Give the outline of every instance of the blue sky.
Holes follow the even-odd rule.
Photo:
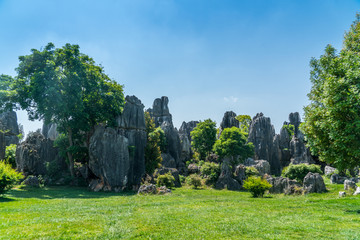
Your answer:
[[[130,0],[107,0],[101,1],[83,0],[52,0],[0,0],[0,73],[14,76],[18,61],[18,56],[29,54],[32,48],[39,49],[51,41],[59,48],[66,43],[79,44],[82,52],[94,58],[97,63],[103,65],[107,74],[113,79],[124,85],[126,95],[135,95],[142,100],[146,108],[151,107],[154,99],[163,96],[169,96],[169,106],[176,127],[180,127],[182,121],[213,119],[219,124],[225,111],[231,110],[239,114],[247,114],[253,117],[256,113],[261,112],[270,117],[278,133],[283,122],[287,120],[289,112],[299,111],[302,115],[303,106],[307,104],[307,94],[311,87],[309,79],[309,62],[312,57],[319,57],[327,44],[331,44],[340,50],[344,33],[350,26],[360,8],[360,1],[344,1],[326,0],[322,1],[290,0],[275,1],[267,0]],[[42,124],[27,122],[25,113],[19,113],[19,122],[23,124],[26,132],[36,130]]]

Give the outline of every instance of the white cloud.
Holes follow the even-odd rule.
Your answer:
[[[237,99],[239,98],[232,96],[228,97],[225,97],[223,98],[225,102],[231,102],[235,103],[239,100]]]

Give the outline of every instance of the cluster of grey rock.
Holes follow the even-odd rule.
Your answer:
[[[117,125],[113,127],[102,125],[97,125],[88,143],[89,155],[89,162],[78,169],[78,174],[87,180],[91,189],[95,191],[121,191],[125,189],[138,189],[145,172],[145,162],[144,153],[147,139],[145,125],[144,106],[136,96],[127,96],[123,112],[116,120]],[[309,163],[315,163],[304,143],[304,137],[299,128],[301,120],[298,112],[289,114],[289,122],[284,122],[285,126],[291,124],[295,127],[293,137],[285,127],[280,130],[280,134],[276,134],[270,119],[261,113],[257,114],[252,120],[249,130],[248,141],[253,143],[255,147],[255,156],[232,169],[229,164],[222,164],[220,176],[215,186],[220,189],[225,188],[233,190],[240,190],[245,179],[245,168],[251,166],[256,168],[262,176],[271,174],[279,176],[283,167],[290,164]],[[199,171],[196,165],[187,169],[185,163],[191,159],[193,154],[191,147],[191,131],[198,125],[198,121],[183,122],[179,130],[174,127],[168,105],[169,100],[166,96],[154,100],[152,108],[147,109],[154,121],[156,127],[160,127],[164,131],[167,145],[165,150],[162,154],[162,168],[157,171],[160,175],[170,171],[176,180],[176,186],[181,186],[179,179],[179,174],[195,173]],[[47,175],[49,170],[49,166],[54,165],[58,166],[58,172],[67,172],[67,167],[53,143],[58,135],[55,124],[43,125],[42,132],[31,133],[24,142],[18,145],[16,153],[17,168],[27,176]],[[305,192],[324,192],[324,186],[320,181],[318,175],[308,175],[303,185],[292,180],[280,177],[273,178],[269,176],[268,181],[274,185],[270,192],[277,193],[295,192],[298,188],[303,188]],[[15,112],[8,112],[0,115],[0,127],[6,131],[0,131],[0,157],[4,155],[5,147],[12,143],[18,143],[17,136],[19,131]],[[239,127],[239,122],[236,118],[236,113],[230,111],[225,113],[220,126],[220,133],[226,128]],[[336,182],[343,181],[338,178]]]
[[[280,175],[282,168],[288,166],[290,163],[295,164],[306,163],[310,164],[314,163],[309,150],[305,145],[304,140],[304,136],[299,129],[301,122],[300,114],[297,112],[294,113],[290,113],[289,118],[289,122],[284,122],[284,125],[292,125],[295,127],[293,136],[291,136],[287,129],[284,127],[280,129],[280,134],[276,134],[270,118],[266,117],[261,113],[258,113],[252,120],[249,131],[248,141],[253,143],[255,148],[255,153],[254,160],[264,159],[270,162],[271,170],[271,174]]]
[[[16,112],[12,111],[8,111],[10,112],[5,112],[0,114],[0,159],[3,159],[5,156],[5,152],[6,146],[8,146],[12,144],[18,144],[19,140],[18,138],[19,132],[20,134],[19,129],[17,121],[17,117]]]

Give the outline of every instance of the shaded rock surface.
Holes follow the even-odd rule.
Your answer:
[[[115,129],[101,125],[96,126],[95,130],[90,139],[89,148],[89,168],[99,181],[95,184],[91,184],[90,188],[94,190],[122,191],[126,188],[136,188],[140,185],[141,179],[145,171],[145,161],[144,154],[146,143],[145,121],[143,109],[144,107],[139,99],[134,96],[127,96],[123,112],[116,120],[118,125]]]
[[[23,184],[29,186],[34,187],[38,187],[40,186],[40,182],[38,178],[39,177],[33,176],[28,176],[23,182]]]
[[[57,125],[56,123],[52,123],[46,124],[44,122],[42,129],[42,134],[46,137],[44,138],[48,138],[53,141],[59,136],[59,132],[57,130]]]
[[[179,130],[179,134],[181,146],[181,152],[180,156],[181,162],[185,162],[190,160],[192,157],[193,153],[191,147],[191,136],[190,134],[197,125],[200,122],[196,121],[192,121],[188,122],[183,122]]]
[[[64,160],[59,156],[58,149],[53,146],[53,141],[44,137],[41,133],[37,132],[29,134],[25,141],[18,145],[16,151],[16,160],[17,170],[23,172],[25,176],[32,175],[36,176],[49,174],[46,166],[49,164],[55,165],[58,169],[58,171],[67,171],[67,167]]]
[[[215,185],[215,188],[218,189],[226,189],[236,191],[241,190],[242,187],[238,181],[233,178],[233,175],[230,166],[230,159],[224,159],[223,163],[221,165],[221,173]]]
[[[173,168],[170,168],[162,167],[157,169],[156,169],[154,174],[154,178],[157,178],[158,175],[163,175],[169,172],[170,172],[172,176],[173,176],[175,180],[174,183],[175,187],[180,187],[182,186],[180,181],[179,172],[177,169]]]
[[[325,185],[324,181],[320,174],[318,173],[313,173],[309,172],[305,177],[303,182],[303,186],[305,193],[322,193],[327,191]]]
[[[186,171],[185,164],[181,158],[182,148],[179,134],[176,128],[174,128],[172,120],[172,116],[169,111],[168,102],[169,102],[168,97],[163,96],[163,97],[155,99],[153,104],[153,108],[149,108],[147,111],[151,114],[150,115],[154,120],[156,127],[161,127],[165,134],[167,144],[166,151],[162,154],[163,158],[162,164],[164,167],[175,168],[179,169],[180,173]],[[188,142],[183,144],[189,145]],[[169,156],[163,156],[167,154]]]
[[[336,170],[337,169],[330,166],[325,166],[324,174],[327,175],[333,174]]]
[[[346,179],[344,182],[344,190],[355,190],[357,186],[355,182],[351,180]]]
[[[153,184],[144,184],[139,187],[138,194],[155,194],[157,193],[157,189],[155,185]]]
[[[219,136],[220,136],[222,131],[226,128],[230,128],[234,126],[235,127],[239,128],[239,122],[236,118],[236,113],[232,111],[227,111],[226,113],[225,111],[221,124],[220,122]]]
[[[278,149],[274,147],[274,143],[275,131],[270,119],[270,118],[264,116],[263,113],[258,113],[253,119],[250,126],[249,130],[249,134],[248,141],[253,143],[255,148],[255,152],[254,159],[257,160],[263,159],[269,161],[270,165],[271,174],[280,175],[281,171],[280,158],[279,160]]]
[[[271,173],[270,166],[269,162],[265,160],[254,160],[250,158],[245,161],[245,165],[254,167],[258,170],[260,175],[262,176],[266,174],[270,174]]]
[[[19,141],[17,135],[19,135],[19,129],[17,121],[17,116],[16,112],[12,111],[8,111],[0,114],[0,159],[3,159],[5,155],[5,151],[6,147],[12,144],[18,144]]]
[[[295,180],[292,180],[288,178],[281,177],[277,177],[267,176],[266,180],[273,186],[269,189],[269,191],[270,193],[279,194],[283,193],[288,194],[292,194],[294,190],[294,188],[301,188],[301,184]]]
[[[249,134],[248,141],[253,143],[255,147],[255,154],[254,159],[258,160],[261,159],[267,160],[270,164],[271,174],[280,175],[282,168],[287,166],[291,163],[296,164],[304,163],[311,164],[315,163],[311,155],[309,150],[305,145],[304,136],[300,130],[299,127],[301,123],[299,112],[289,113],[289,122],[284,122],[284,125],[294,124],[294,135],[291,137],[289,132],[285,127],[281,128],[280,133],[276,134],[269,118],[260,113],[254,117],[249,129]]]

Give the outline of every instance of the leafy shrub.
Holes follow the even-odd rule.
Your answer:
[[[264,179],[260,177],[254,176],[250,176],[252,177],[248,177],[247,180],[244,181],[244,183],[243,187],[248,190],[249,190],[253,197],[263,197],[264,193],[272,187],[273,186]]]
[[[5,161],[6,163],[11,165],[14,169],[16,167],[16,163],[15,159],[16,155],[16,144],[12,144],[8,146],[7,145],[5,152]]]
[[[202,186],[202,180],[200,176],[196,174],[193,174],[189,176],[186,179],[186,183],[190,186],[192,186],[192,188],[196,189],[201,186]]]
[[[156,178],[156,183],[158,187],[165,186],[170,189],[174,187],[175,185],[174,183],[175,179],[169,171],[168,173],[166,173],[162,175],[158,175],[157,180]]]
[[[220,168],[219,164],[212,162],[207,162],[203,163],[200,169],[201,176],[204,178],[205,178],[205,184],[207,185],[211,185],[215,184],[220,174]]]
[[[12,168],[10,164],[6,164],[4,161],[0,161],[0,194],[2,194],[6,192],[7,190],[11,189],[12,186],[21,179],[23,178],[23,174],[19,173]]]
[[[186,177],[182,175],[179,175],[179,179],[181,183],[185,183]]]
[[[261,175],[260,174],[258,170],[254,167],[246,167],[245,169],[245,173],[246,177],[257,176]]]
[[[282,176],[287,177],[291,179],[294,179],[302,183],[304,178],[309,172],[323,174],[319,165],[311,164],[312,165],[304,164],[300,164],[296,165],[290,164],[288,167],[284,168],[282,172]]]
[[[290,137],[294,136],[295,128],[295,126],[291,124],[285,125],[287,124],[283,125],[283,129],[284,127],[287,131]]]

